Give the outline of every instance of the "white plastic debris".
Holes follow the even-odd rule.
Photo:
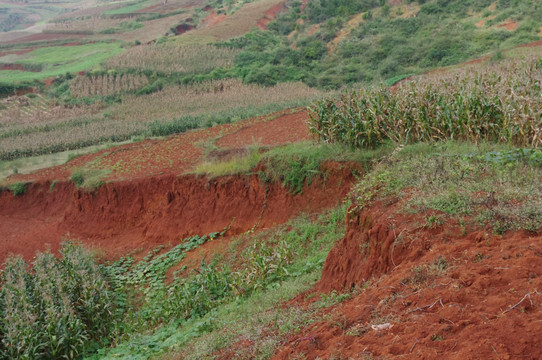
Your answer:
[[[394,326],[393,325],[389,323],[383,323],[385,324],[371,325],[371,328],[376,331],[380,331],[390,329]]]

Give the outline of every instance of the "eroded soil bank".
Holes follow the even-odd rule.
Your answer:
[[[262,181],[258,171],[251,175],[222,177],[211,179],[194,175],[150,177],[125,182],[119,181],[107,183],[91,193],[75,188],[71,182],[58,182],[53,185],[48,180],[28,184],[26,194],[15,197],[11,191],[0,192],[0,259],[2,263],[9,254],[21,254],[27,260],[31,259],[37,250],[57,250],[63,237],[78,239],[102,252],[109,258],[117,258],[135,250],[147,251],[159,245],[174,245],[184,237],[197,234],[202,235],[228,228],[228,235],[234,235],[253,229],[261,229],[285,222],[290,218],[302,212],[317,212],[327,207],[333,206],[343,199],[355,178],[353,173],[361,171],[361,165],[328,163],[321,168],[322,174],[315,177],[310,186],[305,186],[302,194],[294,195],[279,183]]]
[[[398,199],[387,199],[360,212],[352,211],[347,217],[347,230],[344,238],[338,242],[329,254],[324,267],[321,280],[314,290],[295,299],[292,304],[305,306],[319,298],[320,293],[352,291],[349,299],[329,308],[322,310],[317,321],[298,333],[291,335],[289,340],[275,355],[274,359],[290,359],[302,356],[307,359],[326,358],[354,359],[379,358],[426,359],[538,359],[542,350],[542,314],[541,310],[542,296],[542,239],[542,235],[526,232],[511,232],[501,236],[473,224],[469,225],[449,219],[442,224],[431,224],[426,221],[428,214],[410,214],[401,209]]]

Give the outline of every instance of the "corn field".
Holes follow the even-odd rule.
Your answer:
[[[72,80],[70,84],[70,92],[73,97],[105,96],[117,94],[128,91],[133,91],[142,87],[149,83],[148,78],[144,75],[134,75],[130,74],[124,75],[116,75],[106,74],[108,75],[90,76],[79,76]]]
[[[168,43],[143,45],[134,47],[108,60],[106,64],[106,68],[111,69],[128,69],[140,71],[157,71],[167,75],[171,75],[175,73],[205,73],[211,71],[216,68],[226,68],[233,65],[233,61],[239,50],[234,49],[220,48],[210,45],[180,45],[173,42],[166,42]]]
[[[311,100],[320,97],[322,93],[318,90],[312,89],[301,83],[283,83],[269,88],[256,85],[243,84],[240,79],[230,79],[226,80],[212,81],[192,85],[167,87],[158,92],[143,97],[134,95],[126,95],[121,103],[112,110],[111,117],[118,120],[125,119],[137,119],[142,122],[154,119],[171,119],[183,115],[199,115],[211,113],[219,113],[226,110],[230,110],[261,106],[269,104],[286,104],[296,100],[305,99]]]
[[[114,142],[128,140],[133,136],[146,134],[165,135],[181,132],[194,128],[229,122],[297,106],[304,105],[321,97],[322,93],[301,83],[284,83],[268,88],[256,85],[247,85],[235,79],[212,81],[192,85],[167,87],[160,91],[146,95],[138,95],[126,93],[120,95],[121,103],[108,105],[102,102],[96,102],[90,105],[62,106],[39,96],[31,98],[25,96],[6,99],[4,109],[0,111],[0,160],[12,160],[17,158],[76,149],[83,147],[112,141]],[[96,87],[100,86],[110,89],[116,89],[115,80],[107,75],[98,78],[102,81],[96,81]],[[80,86],[90,86],[91,82]]]
[[[44,30],[45,33],[84,33],[93,34],[101,30],[115,27],[126,21],[125,19],[113,19],[95,15],[89,18],[85,18],[78,20],[68,19],[70,20],[61,20],[54,22],[48,24]]]
[[[20,258],[11,258],[4,264],[5,268],[0,277],[0,339],[0,359],[71,359],[80,358],[90,346],[102,345],[116,327],[116,301],[114,293],[110,290],[103,269],[98,266],[88,251],[71,243],[63,243],[61,251],[62,259],[57,259],[50,253],[39,253],[33,263],[32,272],[27,271],[28,264]]]
[[[436,74],[401,84],[395,91],[389,88],[363,89],[358,92],[346,92],[337,98],[319,101],[310,106],[310,131],[322,141],[345,143],[353,147],[374,148],[388,140],[403,144],[419,142],[431,142],[450,139],[478,142],[485,141],[508,143],[523,147],[542,147],[542,60],[532,57],[525,60],[459,70],[444,74]]]

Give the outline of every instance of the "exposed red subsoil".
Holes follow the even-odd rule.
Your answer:
[[[303,211],[318,211],[337,204],[348,193],[350,184],[355,180],[350,164],[344,165],[329,163],[320,170],[327,175],[315,178],[310,187],[305,187],[302,194],[293,195],[279,183],[263,183],[257,172],[264,168],[258,168],[253,175],[223,177],[212,179],[192,175],[176,176],[170,175],[107,183],[91,193],[75,189],[72,183],[66,181],[56,182],[53,187],[50,181],[40,181],[27,185],[27,193],[16,197],[9,191],[2,191],[0,197],[0,264],[10,253],[20,254],[26,259],[31,259],[36,250],[50,249],[57,252],[62,236],[79,239],[89,246],[97,248],[108,258],[118,258],[136,249],[145,253],[159,245],[172,246],[185,237],[197,234],[201,235],[229,228],[228,235],[235,235],[249,230],[270,227],[284,222]]]
[[[316,24],[310,28],[307,33],[308,36],[310,36],[314,35],[319,28],[320,28],[320,24]]]
[[[186,24],[179,24],[175,29],[175,35],[180,35],[186,33],[186,32],[194,29],[194,26]]]
[[[112,259],[135,249],[147,251],[159,245],[171,245],[185,236],[220,231],[230,225],[229,235],[236,234],[255,228],[263,228],[284,222],[301,211],[316,211],[335,204],[345,196],[354,177],[349,165],[325,164],[326,177],[317,179],[299,195],[293,196],[279,184],[261,183],[259,176],[236,176],[213,179],[184,174],[204,159],[203,143],[207,141],[215,142],[219,153],[239,154],[252,144],[270,147],[309,139],[306,110],[297,109],[185,133],[162,140],[151,140],[125,145],[76,158],[64,165],[46,169],[30,174],[13,176],[10,181],[28,181],[28,192],[22,196],[14,197],[10,191],[0,192],[0,263],[10,253],[22,254],[28,260],[36,251],[48,248],[57,251],[61,237],[68,234],[102,251]],[[73,169],[88,166],[112,169],[109,182],[93,193],[75,189],[68,179]],[[264,169],[257,168],[255,174]]]
[[[284,9],[284,5],[286,1],[284,0],[265,11],[263,17],[257,21],[257,27],[262,30],[266,29],[268,24],[274,20],[277,13]]]
[[[495,26],[498,28],[504,28],[510,31],[514,31],[517,30],[518,26],[518,23],[513,21],[508,21],[506,22]]]
[[[227,15],[223,13],[219,14],[218,14],[216,10],[212,10],[210,14],[203,20],[203,25],[206,26],[210,26],[215,25],[226,19]]]
[[[516,46],[519,48],[524,47],[537,47],[542,46],[542,40],[537,41],[526,44]]]
[[[333,290],[344,291],[357,287],[350,299],[320,312],[318,320],[290,338],[276,354],[274,359],[290,359],[302,356],[306,359],[346,358],[463,359],[540,359],[542,340],[539,335],[542,330],[542,292],[537,291],[542,285],[542,236],[524,232],[512,232],[501,236],[495,235],[488,229],[461,226],[456,222],[449,220],[444,225],[428,228],[423,214],[410,215],[400,210],[399,199],[388,199],[359,213],[347,216],[347,230],[344,238],[338,242],[329,254],[324,267],[321,280],[307,301],[302,295],[289,304],[303,307],[314,300],[315,293]],[[385,329],[372,328],[384,324]]]
[[[78,157],[64,165],[45,169],[29,174],[18,174],[10,177],[8,182],[28,181],[67,180],[70,176],[73,169],[87,166],[92,163],[92,167],[111,170],[108,180],[123,180],[160,175],[179,175],[191,170],[204,158],[203,143],[221,137],[215,142],[222,147],[234,147],[239,148],[255,145],[275,146],[309,139],[309,134],[307,126],[308,114],[306,110],[298,110],[293,113],[288,110],[280,113],[245,120],[229,124],[215,126],[207,129],[196,130],[170,137],[164,140],[148,140],[121,146]]]

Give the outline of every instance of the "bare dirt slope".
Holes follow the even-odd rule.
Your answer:
[[[392,358],[411,359],[539,359],[542,343],[539,335],[542,330],[542,294],[538,290],[542,285],[542,236],[525,232],[513,232],[500,237],[488,231],[465,228],[456,223],[432,227],[425,226],[422,215],[409,215],[398,210],[398,199],[391,199],[383,203],[378,203],[358,214],[352,214],[347,217],[347,233],[328,255],[321,280],[313,292],[297,298],[295,302],[304,306],[314,300],[314,292],[352,291],[350,299],[321,312],[319,320],[291,338],[275,355],[274,359],[289,359],[304,355],[306,359],[327,358],[354,359]]]
[[[205,158],[202,143],[209,139],[216,142],[217,152],[235,152],[253,144],[264,145],[269,147],[309,139],[306,123],[307,111],[294,111],[186,133],[163,140],[150,140],[118,147],[77,158],[65,165],[13,177],[10,181],[29,181],[26,194],[15,196],[9,191],[0,192],[0,263],[10,254],[21,254],[27,259],[31,259],[36,250],[58,249],[62,237],[76,238],[104,253],[110,258],[117,258],[132,251],[145,252],[159,245],[171,246],[186,236],[221,231],[229,226],[229,235],[280,224],[303,211],[317,212],[324,208],[336,205],[347,193],[351,184],[355,179],[349,166],[330,164],[321,169],[327,176],[318,178],[299,195],[293,195],[279,183],[269,183],[260,179],[259,171],[266,170],[261,166],[250,175],[211,178],[184,174]],[[98,165],[112,171],[106,184],[95,190],[76,189],[68,179],[73,168]]]

